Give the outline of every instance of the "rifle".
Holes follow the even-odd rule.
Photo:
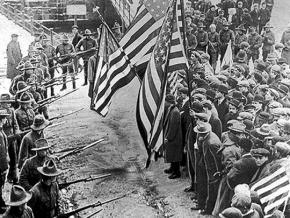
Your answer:
[[[69,151],[69,152],[58,157],[57,158],[59,161],[63,159],[68,156],[77,154],[83,151],[96,145],[105,140],[104,138],[101,139],[96,141],[88,145],[83,147],[79,147],[71,151]]]
[[[89,208],[93,208],[101,206],[117,200],[124,198],[127,195],[123,195],[118,197],[102,202],[98,201],[99,202],[94,203],[84,206],[72,211],[62,214],[58,215],[57,218],[68,218],[73,215],[78,213]]]
[[[69,182],[58,184],[59,188],[59,189],[63,189],[69,187],[70,185],[82,182],[88,182],[93,181],[99,179],[106,178],[112,175],[110,174],[104,174],[106,175],[97,176],[93,177],[95,176],[90,176],[86,178],[82,179],[79,179]]]
[[[76,149],[76,147],[69,147],[70,148],[66,148],[58,151],[53,151],[52,154],[61,153],[71,151]],[[79,146],[81,147],[77,147],[78,148],[82,148],[86,146]]]
[[[78,88],[73,90],[69,92],[67,92],[67,93],[52,100],[39,105],[36,107],[32,109],[35,111],[40,108],[48,104],[50,104],[68,95],[78,90]]]
[[[68,83],[72,81],[78,80],[80,78],[74,78],[76,79],[67,80],[64,82],[59,82],[57,81],[44,87],[44,88],[48,88],[52,86],[56,86],[61,85]]]
[[[59,95],[55,95],[57,96],[52,96],[48,98],[42,100],[36,103],[41,104],[43,103],[51,100],[52,99],[59,97]]]
[[[81,109],[76,110],[65,114],[56,116],[49,119],[49,121],[51,121],[57,119],[63,118],[63,117],[71,115],[77,113],[85,108],[81,108]]]

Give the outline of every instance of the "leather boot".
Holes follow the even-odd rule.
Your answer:
[[[60,91],[62,91],[66,89],[67,88],[66,83],[66,77],[64,77],[63,80],[63,85]]]
[[[76,89],[76,82],[74,78],[72,82],[73,89]]]

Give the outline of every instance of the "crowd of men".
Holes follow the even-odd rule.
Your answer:
[[[96,40],[92,37],[94,33],[86,29],[82,37],[79,33],[77,24],[72,27],[73,37],[71,43],[69,37],[65,34],[62,35],[60,44],[55,47],[50,43],[50,40],[41,28],[34,34],[34,40],[29,46],[28,52],[27,56],[23,57],[18,40],[18,34],[11,34],[11,41],[7,47],[7,78],[11,79],[11,84],[9,90],[5,93],[0,93],[0,188],[0,212],[5,217],[30,218],[34,217],[39,218],[50,218],[55,217],[60,214],[59,203],[60,195],[56,177],[61,174],[61,170],[57,169],[56,163],[50,155],[50,146],[45,138],[44,129],[53,123],[49,121],[48,107],[47,106],[52,100],[61,98],[55,92],[54,87],[57,85],[62,85],[61,91],[67,89],[67,83],[71,81],[73,90],[76,90],[76,76],[84,69],[84,85],[88,85],[88,64],[90,57],[96,53],[98,46]],[[13,184],[9,201],[5,202],[2,197],[2,192],[7,177],[8,182]],[[121,36],[120,25],[116,25],[112,28],[115,33],[117,38]],[[80,57],[83,61],[83,67],[79,62]],[[72,80],[66,80],[68,73]],[[56,78],[55,73],[62,74]],[[50,89],[50,97],[47,96]]]
[[[271,169],[285,160],[290,154],[290,90],[290,67],[289,50],[290,42],[289,25],[282,36],[281,42],[277,40],[270,24],[274,1],[226,0],[217,5],[213,5],[208,0],[186,1],[186,33],[187,51],[190,68],[188,73],[180,72],[181,76],[188,79],[182,80],[178,86],[176,95],[166,94],[164,133],[165,138],[161,153],[170,167],[164,170],[170,180],[181,177],[181,167],[186,168],[190,178],[190,186],[184,190],[192,193],[193,210],[198,210],[202,214],[211,214],[221,218],[243,217],[260,218],[264,217],[264,209],[257,193],[250,190],[251,185],[270,174]],[[220,71],[217,66],[218,58],[222,61],[231,40],[233,64],[221,66]],[[271,212],[269,217],[284,217],[285,210],[284,205]]]

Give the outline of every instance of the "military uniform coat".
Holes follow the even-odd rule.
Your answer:
[[[26,191],[29,191],[35,184],[39,182],[41,178],[41,174],[38,172],[37,167],[41,167],[48,158],[41,159],[36,155],[26,160],[25,161],[22,168],[20,172],[19,183]]]
[[[26,159],[27,159],[35,155],[35,152],[30,149],[35,148],[35,141],[41,138],[44,138],[43,132],[41,135],[39,135],[34,131],[32,130],[24,136],[21,142],[20,148],[18,161],[19,167],[20,168],[22,167]]]
[[[9,161],[8,150],[8,142],[7,137],[2,128],[0,128],[0,175],[2,175],[8,168]],[[3,185],[2,183],[1,185]]]
[[[51,185],[50,187],[46,186],[43,182],[39,182],[29,191],[32,195],[32,197],[28,203],[28,204],[31,208],[33,211],[36,218],[51,218],[57,216],[59,212],[58,202],[59,198],[59,190],[58,186],[56,182]]]
[[[28,206],[26,206],[24,210],[23,215],[20,217],[17,215],[12,214],[11,209],[12,208],[8,208],[5,213],[2,218],[34,218],[34,215],[32,209]]]
[[[29,129],[29,128],[33,123],[33,122],[35,115],[34,111],[31,109],[30,108],[25,110],[24,108],[20,106],[15,112],[17,122],[18,122],[19,127],[21,131],[25,131],[25,130]]]

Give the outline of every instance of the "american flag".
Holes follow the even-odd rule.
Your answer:
[[[165,98],[168,75],[178,70],[187,68],[187,60],[185,55],[180,32],[178,27],[177,12],[178,9],[176,4],[177,0],[173,0],[165,18],[159,35],[146,70],[140,89],[137,104],[136,116],[138,127],[148,153],[149,159],[152,151],[157,152],[163,144],[163,121]],[[147,167],[150,162],[148,158]]]
[[[121,72],[117,75],[112,75],[109,70],[111,62],[110,64],[109,56],[114,52],[120,48],[114,36],[110,30],[107,25],[103,24],[101,30],[99,42],[99,47],[97,59],[97,65],[96,70],[93,81],[94,81],[93,88],[93,95],[91,99],[91,108],[100,114],[100,115],[105,116],[108,112],[112,96],[117,89],[124,86],[128,84],[128,80],[129,81],[134,78],[135,75],[127,71]]]
[[[261,179],[255,183],[251,186],[251,190],[256,192],[259,196],[266,215],[270,215],[271,214],[282,205],[286,204],[288,200],[290,191],[290,183],[289,178],[288,171],[285,167],[280,165],[276,166],[274,165],[275,166],[270,169],[270,174],[265,177]]]
[[[103,116],[107,115],[112,98],[116,91],[130,83],[132,79],[136,76],[135,69],[141,69],[136,67],[136,63],[140,60],[144,60],[145,53],[150,55],[156,42],[157,37],[159,33],[163,19],[169,4],[167,0],[146,0],[140,7],[128,30],[119,43],[120,46],[111,53],[108,58],[108,63],[106,64],[95,74],[100,76],[96,78],[95,83],[96,97],[93,101],[91,107],[93,109]],[[149,58],[145,56],[145,64],[147,65]]]

